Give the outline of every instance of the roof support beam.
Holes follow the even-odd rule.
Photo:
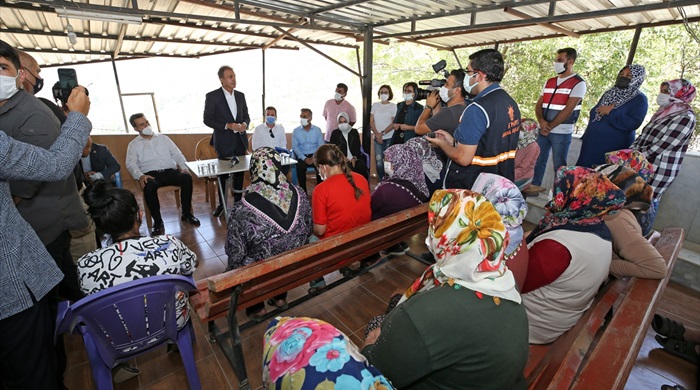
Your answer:
[[[575,38],[579,38],[581,35],[571,31],[549,23],[537,23],[537,25],[544,27],[549,29],[569,36]],[[522,12],[516,10],[511,7],[505,7],[504,12],[522,19],[532,19],[532,16]]]
[[[338,3],[318,8],[310,12],[310,14],[315,15],[336,10],[338,9],[345,8],[356,5],[360,4],[365,3],[372,0],[350,0],[346,1],[342,1]]]
[[[320,55],[339,66],[353,74],[359,77],[361,77],[360,73],[359,73],[331,57],[307,43],[298,39],[298,38],[290,33],[279,27],[274,28],[279,31],[283,34],[293,39]]]
[[[643,27],[639,26],[635,29],[635,33],[632,40],[626,64],[631,65],[634,59],[634,58],[640,37]]]
[[[257,8],[269,10],[286,14],[296,15],[305,18],[309,18],[313,16],[315,20],[330,23],[336,24],[357,29],[363,29],[364,25],[359,22],[354,22],[347,19],[343,19],[334,17],[322,16],[313,13],[314,10],[310,8],[304,8],[297,6],[292,6],[288,4],[282,6],[272,5],[271,1],[263,2],[255,0],[237,0],[237,2]]]
[[[364,49],[363,52],[364,57],[363,62],[363,71],[361,76],[363,116],[362,127],[362,146],[364,150],[370,157],[367,163],[369,173],[371,169],[371,150],[372,140],[371,138],[372,130],[370,126],[370,115],[373,97],[372,89],[373,79],[373,29],[371,25],[365,29]],[[369,176],[365,179],[369,180]]]

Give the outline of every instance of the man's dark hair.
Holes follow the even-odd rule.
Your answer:
[[[311,117],[313,117],[312,110],[307,108],[302,108],[301,111],[301,113],[309,113],[307,114]]]
[[[497,82],[502,80],[504,73],[504,63],[503,58],[500,52],[494,49],[484,49],[471,54],[469,57],[472,69],[480,71],[486,75],[486,81]]]
[[[558,49],[557,54],[565,53],[567,58],[567,59],[572,60],[575,62],[577,58],[577,51],[573,48],[567,47],[569,48]]]
[[[230,66],[226,65],[220,67],[217,73],[218,74],[218,78],[221,79],[224,77],[224,74],[226,70],[230,70],[233,71],[233,70]]]
[[[342,83],[338,83],[336,87],[337,88],[342,88],[344,90],[344,94],[346,94],[348,91],[348,86],[346,84]]]
[[[271,110],[275,112],[275,116],[277,116],[277,112],[276,108],[272,106],[267,106],[269,107],[266,107],[265,111],[265,115],[268,110]]]
[[[450,72],[450,76],[454,76],[455,80],[455,86],[460,88],[460,93],[463,99],[467,96],[466,90],[464,88],[463,84],[465,76],[465,71],[462,69],[455,69]]]
[[[135,120],[146,116],[142,113],[137,113],[130,116],[129,121],[132,126],[132,127],[136,128]]]
[[[21,68],[19,56],[16,50],[11,46],[4,41],[0,39],[0,56],[5,58],[14,65],[16,71],[18,72]]]

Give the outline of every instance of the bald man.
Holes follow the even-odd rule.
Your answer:
[[[23,51],[17,50],[20,60],[20,64],[21,68],[24,72],[24,80],[22,84],[23,89],[31,95],[35,95],[41,91],[44,85],[44,80],[40,76],[41,69],[36,60],[30,55]],[[62,109],[53,102],[47,99],[39,97],[38,99],[48,107],[56,117],[62,125],[66,119],[66,115]]]

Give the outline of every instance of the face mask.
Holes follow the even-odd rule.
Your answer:
[[[384,102],[388,101],[389,99],[389,95],[387,94],[381,94],[380,97],[381,101]]]
[[[310,121],[306,118],[301,118],[300,121],[301,126],[305,127],[308,126],[309,122]]]
[[[414,94],[412,93],[408,93],[403,95],[404,101],[412,101],[414,97]]]
[[[473,87],[474,87],[479,83],[477,82],[472,85],[473,84],[469,84],[469,80],[475,76],[476,76],[476,73],[473,73],[472,75],[465,79],[463,84],[465,91],[468,95],[472,95],[471,90],[472,92]]]
[[[276,119],[276,117],[274,116],[266,116],[266,123],[270,125],[273,125],[275,123]]]
[[[625,77],[619,76],[618,76],[615,83],[615,87],[617,87],[623,89],[624,89],[628,88],[631,82],[631,79]]]
[[[33,94],[35,95],[41,91],[44,85],[44,80],[42,79],[37,78],[36,80],[36,84],[33,85]]]
[[[385,174],[385,175],[390,177],[393,176],[394,172],[391,162],[385,161],[383,163]]]
[[[444,86],[442,86],[439,92],[439,95],[443,102],[447,103],[450,99],[449,93],[449,89]]]
[[[672,104],[673,102],[669,94],[661,93],[657,96],[656,100],[657,104],[661,107],[666,107]]]
[[[340,123],[338,128],[343,132],[346,133],[350,131],[351,127],[349,123]]]
[[[152,129],[151,126],[148,126],[142,130],[141,133],[144,136],[151,136],[154,134]]]
[[[334,96],[334,99],[337,101],[341,101],[343,100],[343,96],[340,93],[336,92]]]
[[[554,62],[554,71],[558,74],[564,73],[566,70],[566,63],[564,62]]]
[[[5,75],[0,76],[0,102],[8,99],[18,92],[18,89],[16,83],[17,78],[19,74],[15,77],[9,76],[3,76]]]

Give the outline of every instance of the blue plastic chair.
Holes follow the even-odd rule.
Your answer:
[[[74,332],[82,335],[91,366],[93,376],[97,389],[113,389],[111,369],[118,363],[126,361],[154,349],[169,340],[176,343],[182,358],[189,384],[191,389],[201,389],[193,352],[194,333],[191,319],[181,330],[177,329],[175,298],[177,291],[189,292],[197,289],[196,284],[192,278],[178,275],[158,275],[121,284],[90,295],[72,304],[64,301],[59,304],[56,329],[56,337],[63,333]]]

